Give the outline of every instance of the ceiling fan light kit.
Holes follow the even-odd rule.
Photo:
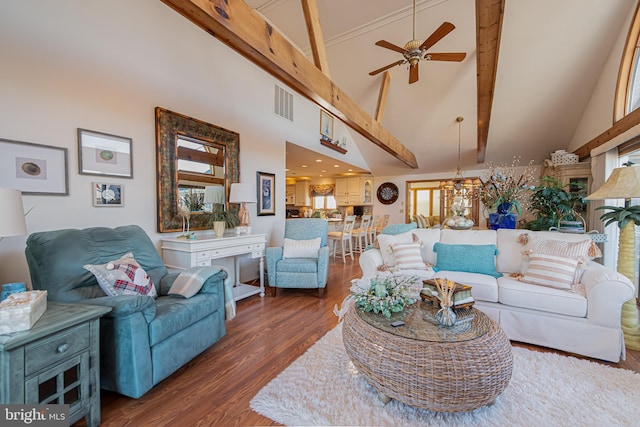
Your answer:
[[[451,61],[456,62],[460,62],[466,57],[466,53],[462,52],[456,53],[427,53],[427,50],[456,28],[451,22],[444,22],[423,42],[415,38],[415,27],[416,5],[414,0],[413,5],[413,39],[408,42],[402,48],[385,40],[380,40],[374,44],[378,46],[398,52],[402,54],[404,59],[382,67],[369,73],[369,75],[373,76],[395,66],[409,63],[409,84],[415,83],[418,79],[418,66],[420,60]]]

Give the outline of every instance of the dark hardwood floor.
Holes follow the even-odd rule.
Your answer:
[[[343,264],[341,259],[331,261],[327,288],[323,298],[319,299],[317,290],[279,290],[275,299],[268,288],[264,299],[257,295],[238,302],[236,318],[227,323],[227,333],[225,337],[139,399],[133,399],[102,390],[102,426],[266,426],[279,424],[252,411],[248,403],[258,391],[327,332],[338,324],[333,311],[334,304],[339,304],[349,292],[350,280],[362,276],[357,259]],[[640,372],[640,351],[627,350],[627,360],[617,364],[600,362],[608,365]],[[533,350],[554,352],[548,349],[515,343]]]

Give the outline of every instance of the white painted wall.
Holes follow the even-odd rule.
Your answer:
[[[157,105],[240,133],[240,180],[256,185],[256,170],[276,174],[276,216],[257,217],[255,204],[249,206],[254,233],[267,233],[270,244],[279,244],[282,238],[285,212],[285,141],[315,148],[319,147],[319,107],[294,93],[294,124],[272,114],[275,79],[157,0],[113,0],[98,2],[81,0],[31,1],[19,2],[0,0],[0,56],[2,63],[0,74],[0,138],[68,148],[69,196],[23,196],[25,209],[34,208],[27,218],[28,232],[69,228],[139,224],[159,246],[159,239],[176,235],[156,233],[156,174],[154,109]],[[78,174],[76,128],[82,128],[133,138],[133,179],[100,178]],[[0,283],[15,281],[30,282],[24,252],[26,235],[0,240]],[[96,208],[92,206],[90,186],[95,180],[124,184],[125,206],[120,208]],[[257,264],[246,259],[243,263],[242,280],[257,277]],[[367,168],[354,145],[350,144],[348,162]],[[352,139],[339,123],[334,132]]]
[[[619,34],[615,44],[604,66],[589,102],[582,115],[581,119],[567,148],[569,152],[574,151],[609,128],[613,125],[613,114],[616,86],[624,47],[633,16],[633,14],[629,14],[624,24],[619,30]]]

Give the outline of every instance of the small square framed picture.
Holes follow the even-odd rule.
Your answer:
[[[92,191],[93,207],[124,207],[123,190],[124,185],[120,184],[99,183],[95,182],[92,185]]]

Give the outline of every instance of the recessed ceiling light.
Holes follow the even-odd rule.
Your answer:
[[[303,168],[309,167],[305,164],[301,165],[302,169]]]
[[[320,159],[316,159],[315,161],[318,163],[322,162],[324,160]]]
[[[336,165],[335,163],[334,168],[336,168],[340,167],[337,163]]]
[[[285,172],[289,172],[290,170],[291,169],[287,168],[286,167]]]
[[[324,169],[322,170],[321,171],[321,172],[325,173],[328,171]]]
[[[352,172],[354,170],[352,169],[348,169],[348,172]]]

